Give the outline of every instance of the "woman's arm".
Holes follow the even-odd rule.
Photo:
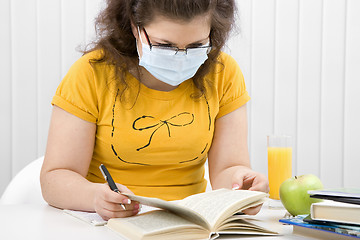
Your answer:
[[[120,217],[133,215],[135,208],[134,204],[125,206],[127,211],[123,211],[119,203],[127,203],[128,199],[124,196],[114,192],[105,184],[98,184],[89,182],[86,177],[92,156],[95,142],[96,125],[81,119],[54,105],[51,119],[47,147],[44,162],[41,171],[40,179],[41,183],[43,197],[50,205],[61,208],[98,212],[103,218]],[[131,192],[125,187],[119,185],[121,191]]]
[[[262,174],[251,170],[248,149],[247,139],[248,135],[247,116],[247,110],[246,105],[216,120],[215,125],[215,131],[212,146],[208,153],[209,169],[209,175],[211,184],[213,189],[224,188],[231,188],[238,187],[241,189],[246,189],[267,192],[269,191],[268,179]],[[259,209],[254,210],[256,211],[247,211],[248,214],[255,214]]]

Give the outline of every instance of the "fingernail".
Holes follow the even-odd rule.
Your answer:
[[[237,184],[233,184],[232,189],[232,190],[236,190],[240,189],[240,186]]]
[[[125,204],[131,204],[131,200],[129,199],[124,199],[122,202]]]
[[[140,210],[140,208],[139,204],[137,204],[133,207],[138,210],[139,208]]]

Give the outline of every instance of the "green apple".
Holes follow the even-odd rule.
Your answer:
[[[323,189],[323,185],[320,179],[316,176],[312,174],[305,174],[307,175],[296,176],[288,179],[283,182],[280,186],[280,199],[282,203],[288,212],[294,216],[298,215],[309,214],[311,205],[313,203],[321,201],[317,199],[311,198],[307,192],[311,190]]]

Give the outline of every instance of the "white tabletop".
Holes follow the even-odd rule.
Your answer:
[[[119,240],[124,239],[118,234],[112,231],[105,226],[93,226],[65,213],[61,210],[45,205],[40,205],[29,204],[27,205],[0,205],[0,239],[18,239],[55,240],[57,239],[62,240],[75,239],[97,240],[101,239],[112,240]],[[277,221],[284,216],[285,210],[278,210],[270,209],[265,205],[260,213],[253,218],[258,220],[257,224],[282,234],[281,236],[271,237],[241,237],[241,239],[263,239],[267,240],[274,239],[305,239],[302,237],[292,235],[292,226],[283,225]],[[218,239],[238,239],[233,237],[222,237]]]

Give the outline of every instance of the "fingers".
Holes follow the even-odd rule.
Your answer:
[[[134,194],[134,193],[125,186],[121,184],[117,183],[116,184],[118,188],[121,193]]]
[[[232,188],[232,189],[236,190],[241,189],[243,189],[243,184],[245,176],[245,173],[241,172],[240,173],[236,172],[233,176],[232,183],[233,181]]]
[[[255,175],[251,175],[247,173],[241,173],[239,174],[235,174],[234,178],[233,176],[233,181],[232,188],[235,189],[240,189],[247,190],[253,186],[253,183],[256,176]]]
[[[130,199],[129,199],[125,196],[119,193],[113,191],[109,188],[107,184],[104,184],[103,186],[102,193],[100,197],[104,200],[108,202],[117,203],[129,204],[131,203]],[[121,193],[121,190],[120,191]]]
[[[257,177],[254,180],[251,187],[250,186],[249,190],[256,191],[260,191],[268,193],[270,189],[269,188],[269,183],[267,177],[265,175],[261,174],[258,173]]]
[[[269,186],[268,182],[267,181],[263,181],[263,182],[256,184],[254,184],[251,188],[250,186],[249,190],[254,191],[259,191],[263,192],[268,193],[270,189]]]
[[[120,203],[116,202],[111,202],[104,200],[103,201],[99,203],[101,204],[102,208],[106,209],[110,211],[125,211],[134,210],[139,208],[139,204],[137,202],[133,202],[130,204],[128,204],[124,199],[124,201]],[[135,207],[136,205],[137,207],[137,208]]]
[[[268,180],[266,176],[260,173],[255,172],[250,169],[246,169],[242,168],[242,169],[236,172],[233,177],[233,182],[232,186],[234,190],[238,189],[242,189],[254,191],[269,192],[269,185]],[[242,212],[248,215],[255,215],[261,210],[262,204],[260,205],[243,210]]]
[[[137,214],[139,212],[136,210],[128,210],[124,211],[122,208],[121,211],[111,211],[107,209],[101,208],[103,209],[99,209],[97,212],[104,220],[108,220],[111,218],[120,218],[133,216]]]
[[[107,184],[100,184],[96,193],[94,201],[94,206],[95,210],[103,219],[107,220],[111,218],[120,217],[127,217],[135,215],[139,212],[140,206],[138,202],[132,201],[127,197],[119,193],[112,191]],[[130,190],[123,186],[117,184],[120,191],[126,192],[128,193],[132,193]]]
[[[255,172],[248,168],[242,168],[235,172],[235,173],[233,176],[232,183],[233,181],[233,188],[237,186],[238,186],[239,189],[249,190],[248,189],[253,186],[254,181],[257,176],[258,173]]]
[[[242,211],[244,214],[251,215],[255,215],[261,210],[262,204],[260,205],[246,209]]]
[[[268,180],[266,176],[260,173],[255,172],[249,169],[241,169],[241,171],[237,171],[234,175],[232,181],[233,182],[232,187],[234,189],[240,189],[256,191],[269,192],[269,185]]]

